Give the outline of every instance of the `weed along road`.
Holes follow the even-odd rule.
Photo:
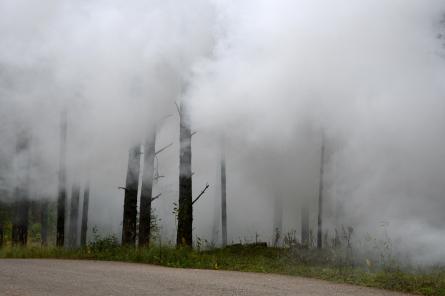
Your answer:
[[[310,295],[314,296],[337,295],[389,295],[406,295],[386,291],[333,283],[310,279],[295,277],[266,274],[170,268],[141,264],[89,261],[59,260],[21,259],[5,259],[0,261],[0,296],[59,296],[64,295],[77,296],[150,295],[164,296],[189,295],[257,295]]]

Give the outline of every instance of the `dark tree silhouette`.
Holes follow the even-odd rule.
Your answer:
[[[67,124],[67,114],[65,110],[61,116],[60,139],[60,150],[59,171],[58,176],[59,180],[58,188],[57,211],[57,219],[56,240],[56,244],[59,248],[64,246],[65,232],[65,222],[66,200],[66,158]]]
[[[90,187],[88,182],[84,190],[83,204],[82,213],[82,218],[81,231],[80,242],[82,247],[86,246],[86,242],[88,225],[88,217],[89,205]]]
[[[74,184],[72,188],[71,200],[69,230],[69,238],[68,243],[69,247],[73,248],[77,247],[78,230],[79,212],[80,187],[78,184]]]
[[[227,246],[227,214],[226,193],[226,161],[225,157],[224,142],[223,144],[221,158],[221,162],[220,166],[221,170],[220,176],[221,174],[221,212],[222,232],[222,245],[223,247]]]
[[[125,193],[124,202],[123,221],[122,236],[122,244],[125,245],[135,246],[136,242],[137,202],[138,186],[139,181],[140,163],[140,156],[141,152],[140,145],[138,145],[131,148],[129,152],[128,168],[127,170],[126,185],[124,189]]]
[[[325,154],[325,140],[324,135],[322,135],[321,152],[320,168],[319,183],[319,191],[318,206],[319,210],[318,215],[318,220],[317,241],[317,248],[321,249],[323,245],[322,240],[323,224],[322,226],[323,210],[323,200],[324,180],[324,176]]]
[[[154,163],[155,153],[156,135],[155,128],[151,131],[150,131],[145,143],[144,148],[144,165],[143,169],[141,190],[140,203],[139,228],[139,246],[148,246],[150,241],[151,212],[152,193],[153,185]]]
[[[192,133],[191,131],[189,115],[186,104],[181,104],[180,108],[178,108],[180,120],[180,163],[179,186],[178,218],[177,241],[177,246],[187,246],[192,247],[193,243],[192,235],[193,223],[192,177],[192,151],[191,147]]]
[[[42,246],[47,246],[48,242],[48,216],[49,206],[49,202],[47,199],[43,199],[40,203],[40,214],[41,234],[41,242]]]

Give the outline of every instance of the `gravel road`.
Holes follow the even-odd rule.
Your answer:
[[[0,295],[15,296],[65,296],[76,296],[149,295],[165,296],[186,295],[216,295],[277,295],[281,296],[292,295],[310,295],[315,296],[338,295],[363,295],[367,296],[386,295],[406,295],[386,291],[333,283],[317,280],[295,277],[265,274],[168,268],[142,264],[90,261],[23,259],[2,259],[0,263]]]

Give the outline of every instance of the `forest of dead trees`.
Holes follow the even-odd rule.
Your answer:
[[[89,214],[90,190],[90,181],[86,179],[82,187],[78,181],[74,183],[68,193],[67,180],[67,140],[69,133],[68,116],[67,112],[62,112],[60,122],[60,144],[57,199],[50,196],[31,198],[32,194],[29,184],[32,162],[32,136],[25,130],[18,134],[14,159],[15,166],[22,174],[16,174],[16,185],[9,197],[0,199],[0,245],[5,245],[9,240],[12,245],[23,246],[28,244],[30,226],[37,223],[39,227],[38,239],[43,247],[55,243],[57,247],[76,248],[87,245],[88,219]],[[156,140],[160,122],[148,126],[145,141],[129,147],[125,186],[119,187],[124,195],[121,244],[127,246],[149,247],[153,220],[152,213],[152,203],[162,197],[162,193],[153,194],[153,187],[160,177],[154,162],[158,154],[169,148],[172,143],[157,150]],[[189,114],[186,103],[176,105],[179,117],[179,191],[178,202],[174,210],[177,221],[176,246],[193,247],[193,206],[206,192],[210,185],[206,185],[197,196],[193,196],[192,139],[195,133],[191,130]],[[219,162],[220,208],[221,244],[224,248],[228,243],[226,155],[224,137],[221,137],[221,152]],[[325,139],[322,135],[318,199],[316,248],[323,248],[323,178],[325,162]],[[303,202],[300,211],[301,223],[300,245],[305,249],[311,246],[309,221],[310,213],[307,202]],[[274,209],[274,231],[273,246],[278,246],[282,236],[282,219],[283,205],[280,197],[276,197]],[[3,189],[2,196],[8,196],[7,192]]]

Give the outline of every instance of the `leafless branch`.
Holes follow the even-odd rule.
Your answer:
[[[159,150],[155,152],[155,156],[156,155],[162,152],[173,145],[173,143],[171,143],[167,145]]]
[[[198,131],[195,131],[191,133],[191,136],[195,135],[197,132]]]
[[[192,205],[199,200],[200,197],[204,194],[206,190],[210,187],[208,183],[207,183],[205,187],[201,192],[195,199],[194,201],[193,199]]]
[[[153,201],[159,198],[162,194],[163,193],[160,193],[156,195],[157,196],[152,197],[151,201]]]
[[[129,189],[125,187],[118,187],[118,189],[124,190],[126,192],[135,192],[135,190]]]
[[[180,115],[181,117],[181,109],[178,103],[179,102],[175,102],[175,105],[177,109],[179,117]]]

